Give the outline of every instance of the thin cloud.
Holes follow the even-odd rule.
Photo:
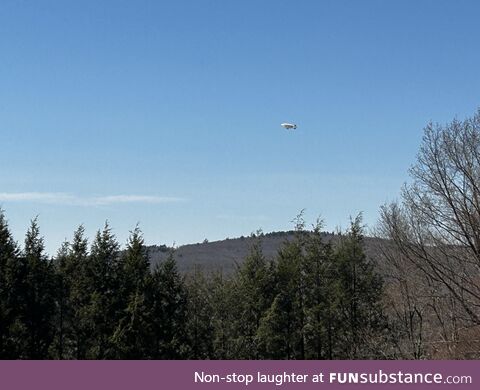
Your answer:
[[[95,197],[91,199],[95,203],[99,205],[111,204],[120,203],[172,203],[176,202],[185,201],[185,199],[177,197],[148,196],[146,195],[115,195],[111,196]]]
[[[154,204],[183,202],[185,198],[175,197],[140,195],[120,195],[98,196],[80,196],[68,193],[58,192],[20,192],[16,193],[0,193],[0,202],[25,202],[51,204],[61,205],[84,206],[106,206],[116,204],[145,203]]]

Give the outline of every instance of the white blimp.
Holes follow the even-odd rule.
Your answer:
[[[296,124],[288,123],[281,123],[281,126],[288,130],[296,129],[297,127],[297,125]]]

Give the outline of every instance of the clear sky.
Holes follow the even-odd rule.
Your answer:
[[[478,27],[479,1],[283,1],[279,0],[157,1],[38,1],[2,0],[0,4],[0,200],[17,240],[21,241],[31,218],[37,215],[51,255],[81,222],[90,236],[108,219],[122,244],[138,221],[149,244],[179,244],[246,235],[259,228],[266,231],[290,229],[293,217],[304,207],[309,222],[322,215],[329,230],[347,225],[349,217],[363,210],[366,224],[374,226],[380,205],[397,198],[419,145],[423,128],[429,120],[443,122],[472,115],[480,105],[480,31]],[[299,124],[294,132],[279,127],[284,120]]]

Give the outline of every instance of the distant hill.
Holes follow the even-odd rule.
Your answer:
[[[196,267],[204,271],[208,271],[221,270],[225,273],[231,273],[235,268],[236,264],[241,264],[249,252],[251,247],[256,239],[255,237],[241,237],[211,242],[206,242],[186,245],[178,247],[174,252],[174,256],[177,262],[179,270],[184,273],[194,270]],[[274,232],[261,235],[262,241],[263,253],[267,259],[271,259],[275,258],[283,243],[290,241],[294,238],[294,231],[289,231],[285,232]],[[164,245],[147,246],[147,252],[149,256],[152,267],[166,259],[172,249]],[[376,252],[374,248],[376,239],[368,238],[365,239],[367,255],[371,256]],[[332,233],[323,233],[324,237],[326,241],[335,240],[336,236]]]

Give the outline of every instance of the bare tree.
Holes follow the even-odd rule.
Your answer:
[[[423,141],[415,163],[410,171],[412,183],[403,188],[401,202],[382,207],[378,232],[381,237],[389,239],[394,247],[384,251],[384,256],[403,279],[397,280],[403,299],[413,300],[407,304],[415,303],[415,310],[426,309],[431,322],[435,322],[438,330],[436,337],[449,345],[459,341],[464,328],[480,325],[480,110],[473,117],[462,121],[455,120],[445,126],[429,124],[424,131]],[[416,282],[413,291],[409,283],[421,276],[422,283]]]

